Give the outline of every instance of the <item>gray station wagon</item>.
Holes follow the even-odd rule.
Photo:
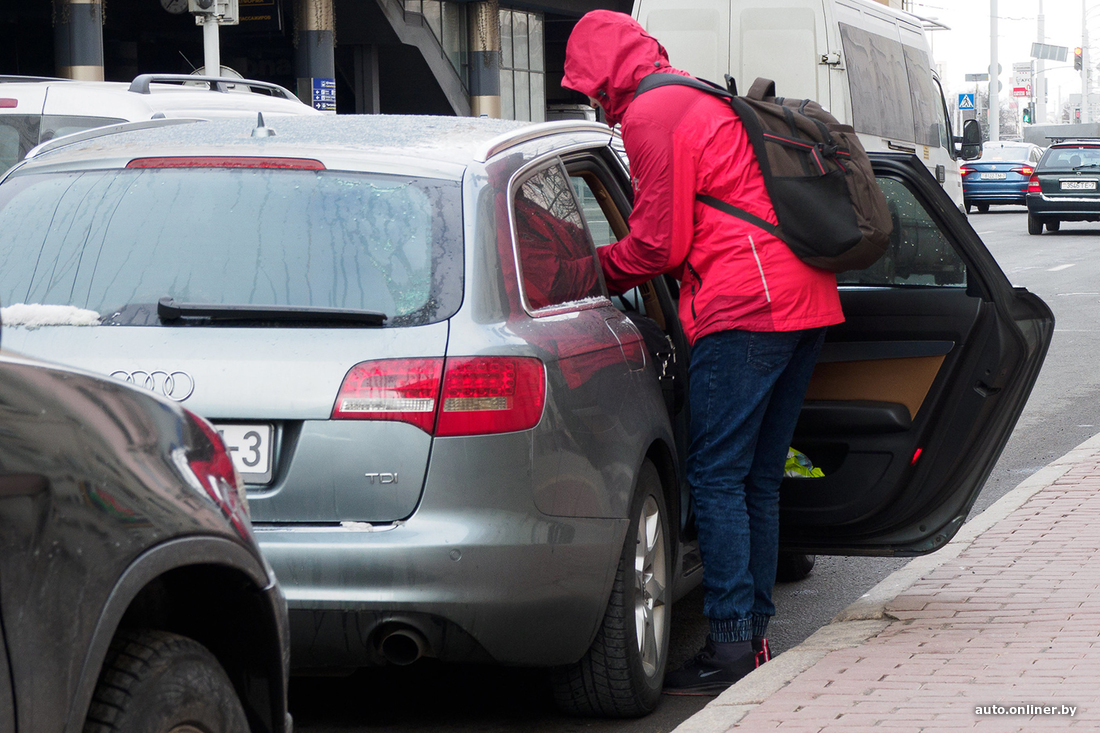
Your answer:
[[[682,459],[686,452],[688,348],[676,317],[677,283],[666,275],[613,299],[603,284],[594,249],[625,234],[633,195],[616,137],[605,126],[583,121],[530,125],[467,118],[364,117],[285,118],[267,127],[228,120],[95,134],[35,151],[0,182],[0,287],[8,347],[108,374],[178,400],[219,426],[248,488],[255,533],[288,598],[296,670],[411,663],[419,657],[552,667],[556,700],[568,711],[612,716],[641,715],[656,706],[666,663],[671,604],[702,576]],[[786,553],[907,555],[936,551],[956,533],[1014,426],[1049,346],[1054,317],[1040,299],[1010,285],[974,231],[915,157],[880,154],[874,164],[896,220],[889,253],[874,267],[840,277],[846,323],[830,330],[794,441],[825,476],[788,479],[782,489],[782,543]]]

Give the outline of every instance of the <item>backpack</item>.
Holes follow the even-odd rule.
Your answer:
[[[869,158],[851,126],[841,124],[815,101],[777,98],[773,81],[758,77],[746,96],[737,96],[734,81],[726,75],[729,92],[715,84],[690,77],[658,72],[642,78],[634,97],[659,86],[678,85],[691,87],[728,101],[743,124],[760,166],[778,221],[778,226],[714,197],[697,193],[698,201],[764,229],[786,243],[796,256],[811,266],[835,272],[866,268],[879,259],[887,248],[892,223],[888,205],[874,175]]]

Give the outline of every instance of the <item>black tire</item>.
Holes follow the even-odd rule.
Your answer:
[[[672,549],[670,543],[667,510],[661,483],[655,466],[646,459],[640,467],[631,508],[630,523],[604,619],[590,648],[578,663],[553,670],[551,677],[556,705],[564,712],[577,715],[616,718],[640,717],[651,712],[660,699],[667,662],[671,614]],[[640,553],[653,558],[652,566],[636,571],[636,557]],[[639,642],[639,625],[646,650],[644,655]],[[648,624],[643,618],[648,607]]]
[[[1028,233],[1031,235],[1040,235],[1043,230],[1043,221],[1037,218],[1029,212],[1027,220]]]
[[[189,638],[166,632],[150,630],[119,631],[112,643],[99,678],[84,728],[84,733],[248,733],[249,729],[244,711],[228,676],[216,658],[204,646]]]
[[[809,576],[815,563],[816,556],[797,553],[780,552],[778,557],[776,577],[777,582],[792,582],[804,579]]]
[[[970,214],[973,206],[973,204],[969,202],[965,202],[964,207],[965,205],[965,210],[966,214]]]
[[[988,213],[990,205],[987,203],[981,203],[976,205],[977,211],[983,214]]]
[[[1045,222],[1046,229],[1051,232],[1055,232],[1059,231],[1060,227],[1060,221],[1056,219],[1050,219]]]

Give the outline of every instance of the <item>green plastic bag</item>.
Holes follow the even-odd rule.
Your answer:
[[[811,460],[803,453],[793,448],[789,448],[785,465],[785,477],[792,477],[815,478],[824,476],[824,472],[819,468],[814,467]]]

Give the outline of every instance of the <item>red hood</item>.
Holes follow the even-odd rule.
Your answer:
[[[604,10],[596,10],[588,13],[579,20],[569,38],[566,51],[565,70],[562,86],[575,90],[598,100],[603,108],[609,125],[617,125],[632,100],[639,81],[645,76],[656,71],[671,72],[666,50],[632,18],[626,14]]]

